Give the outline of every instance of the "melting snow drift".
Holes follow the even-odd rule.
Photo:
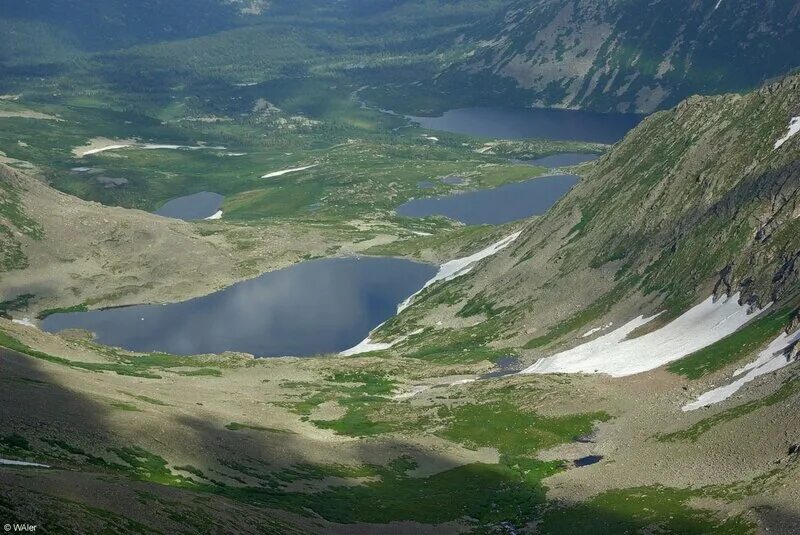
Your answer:
[[[730,397],[746,384],[760,376],[780,369],[792,363],[786,355],[786,350],[794,343],[800,340],[800,329],[792,335],[788,335],[782,332],[766,349],[761,352],[756,360],[735,371],[732,378],[740,377],[728,384],[709,391],[699,396],[697,400],[682,407],[682,411],[691,411],[705,406],[722,402]]]
[[[27,317],[24,317],[20,319],[13,319],[12,322],[13,323],[29,327],[33,327],[35,328],[37,327],[35,323],[31,319]]]
[[[317,166],[319,164],[313,164],[315,165],[310,165],[302,167],[292,168],[282,170],[268,173],[262,176],[261,178],[271,178],[285,175],[286,174],[297,172],[312,168]]]
[[[223,210],[219,210],[210,216],[204,218],[204,220],[217,220],[221,219],[223,215]]]
[[[660,329],[630,340],[626,339],[631,332],[652,320],[655,316],[648,318],[639,316],[616,330],[574,348],[540,360],[519,373],[525,374],[560,373],[605,373],[617,378],[649,371],[695,352],[731,334],[758,314],[747,314],[747,306],[738,305],[739,293],[716,302],[710,297]]]
[[[226,150],[225,146],[210,146],[202,145],[190,146],[184,145],[140,143],[134,141],[114,142],[104,142],[101,140],[94,140],[87,146],[74,149],[73,154],[79,158],[104,152],[130,148],[131,149],[156,150],[162,149],[175,150],[188,150],[192,151],[199,150]]]
[[[777,140],[774,145],[774,149],[778,149],[782,145],[794,135],[800,131],[800,116],[791,118],[788,129],[788,131],[785,136]]]
[[[436,282],[444,280],[451,280],[470,272],[478,261],[495,254],[509,245],[520,236],[521,231],[506,237],[501,240],[470,256],[450,261],[441,265],[436,275],[431,279],[417,292],[413,294],[398,306],[397,313],[401,312],[411,304],[416,296],[423,290]],[[374,342],[368,337],[357,345],[338,354],[344,356],[350,356],[367,352],[388,349],[411,336],[420,333],[421,329],[388,343]],[[377,330],[382,326],[378,326],[373,331]]]
[[[398,309],[398,313],[407,308],[418,294],[426,288],[439,281],[447,281],[466,274],[472,270],[477,262],[495,254],[515,241],[521,235],[520,231],[506,237],[499,241],[474,254],[467,257],[452,260],[441,265],[437,274],[424,285],[422,289],[412,295],[399,305]]]
[[[28,462],[20,461],[5,459],[0,459],[0,465],[19,466],[39,467],[46,468],[51,467],[48,465],[37,463]]]

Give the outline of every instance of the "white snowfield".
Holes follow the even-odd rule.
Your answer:
[[[600,373],[618,377],[633,375],[654,369],[693,353],[731,334],[771,305],[752,314],[747,314],[747,306],[738,305],[739,293],[716,302],[710,297],[660,329],[626,341],[627,336],[638,327],[646,324],[657,316],[647,318],[639,316],[616,330],[574,348],[540,360],[519,373],[526,374],[563,373]]]
[[[495,254],[510,244],[519,237],[521,231],[508,236],[478,252],[467,257],[453,260],[441,265],[436,275],[431,279],[417,292],[398,305],[397,310],[398,314],[410,305],[415,297],[423,290],[436,282],[443,280],[451,280],[470,272],[478,261]],[[391,342],[373,342],[369,336],[355,346],[338,354],[342,356],[350,356],[363,353],[388,349],[412,336],[420,333],[423,329],[419,329],[409,334],[401,337]],[[380,330],[381,324],[373,330]]]
[[[223,210],[219,210],[212,215],[205,218],[203,219],[206,220],[217,220],[221,219],[223,215]]]
[[[24,317],[20,319],[13,319],[12,322],[13,323],[29,327],[33,327],[36,328],[36,324],[31,319],[27,317]]]
[[[39,467],[46,468],[50,468],[50,466],[45,464],[35,463],[20,461],[4,459],[0,459],[0,465],[19,466]]]
[[[800,329],[791,335],[782,332],[767,348],[760,353],[757,359],[734,372],[732,377],[737,379],[728,384],[711,390],[701,395],[693,402],[689,403],[682,407],[683,412],[690,411],[721,402],[729,398],[745,385],[758,377],[778,370],[790,364],[791,360],[787,356],[786,351],[792,344],[800,340]]]
[[[260,178],[271,178],[285,175],[286,174],[297,172],[309,169],[318,166],[318,164],[312,164],[314,165],[302,166],[304,167],[291,168],[273,172],[264,175]]]
[[[495,254],[508,246],[512,243],[521,235],[521,230],[506,237],[499,241],[467,257],[452,260],[441,265],[436,275],[431,279],[417,292],[413,294],[398,306],[398,313],[410,306],[416,296],[422,291],[433,284],[440,281],[447,281],[469,273],[474,267],[477,262]]]
[[[799,132],[800,132],[800,116],[791,118],[788,128],[788,132],[781,138],[776,141],[774,145],[774,149],[777,149],[793,136]]]
[[[113,144],[106,146],[102,147],[85,151],[80,153],[80,157],[101,153],[107,151],[122,149],[127,148],[134,145],[128,144]]]

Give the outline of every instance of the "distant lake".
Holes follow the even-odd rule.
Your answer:
[[[161,216],[166,217],[185,220],[197,220],[206,218],[215,214],[221,206],[224,200],[224,196],[210,192],[202,192],[185,196],[170,200],[154,213]]]
[[[398,207],[395,211],[400,215],[412,217],[424,217],[434,215],[443,215],[470,225],[477,224],[500,224],[544,213],[549,208],[573,187],[580,180],[576,175],[563,174],[538,178],[488,189],[466,192],[440,197],[413,199]]]
[[[210,295],[178,303],[162,305],[142,305],[94,311],[53,314],[42,321],[42,328],[52,333],[67,329],[84,329],[95,333],[99,343],[141,352],[160,351],[183,355],[237,351],[260,356],[303,356],[339,352],[354,346],[367,337],[371,330],[394,315],[398,304],[418,290],[437,273],[438,266],[391,258],[359,257],[309,261],[278,271],[266,273],[255,279],[238,283]]]
[[[604,114],[586,111],[546,109],[489,107],[475,107],[450,110],[439,117],[406,116],[424,128],[489,138],[512,139],[540,138],[544,139],[612,143],[619,140],[642,120],[643,116],[631,114]]]
[[[576,165],[598,159],[602,154],[584,153],[560,153],[524,162],[533,165],[551,168],[555,168]]]

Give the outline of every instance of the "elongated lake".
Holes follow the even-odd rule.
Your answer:
[[[536,138],[607,143],[615,143],[642,120],[642,116],[631,114],[605,114],[583,111],[550,109],[511,108],[499,107],[474,107],[449,110],[439,117],[406,116],[412,121],[425,128],[489,138],[514,139]]]
[[[434,215],[442,215],[469,225],[480,224],[500,224],[544,213],[551,206],[574,186],[580,180],[576,175],[563,174],[536,178],[521,182],[503,185],[495,188],[458,193],[447,196],[413,199],[395,209],[398,214],[411,217],[424,217]]]
[[[52,333],[67,329],[84,329],[95,333],[97,342],[136,351],[161,351],[183,355],[237,351],[260,356],[305,356],[343,351],[359,343],[374,328],[395,314],[397,305],[424,285],[437,271],[437,266],[393,258],[355,257],[309,261],[233,285],[210,295],[178,303],[162,305],[142,305],[95,311],[53,314],[42,321],[42,328]]]

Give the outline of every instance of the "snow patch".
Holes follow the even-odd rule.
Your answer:
[[[391,397],[394,400],[402,400],[409,399],[417,395],[430,389],[433,385],[416,385],[406,392],[402,392]]]
[[[13,323],[25,326],[32,327],[36,328],[37,327],[35,323],[31,319],[27,317],[24,317],[20,319],[13,319],[12,322]]]
[[[388,349],[406,340],[412,336],[416,335],[422,332],[422,327],[406,335],[400,337],[390,342],[373,342],[369,336],[355,346],[339,353],[342,356],[350,356],[374,351],[378,351]],[[375,329],[376,331],[380,326]]]
[[[745,385],[758,377],[778,370],[792,363],[785,351],[794,343],[800,340],[800,329],[791,335],[782,332],[776,339],[772,341],[766,349],[761,352],[756,360],[735,371],[732,377],[741,376],[731,383],[711,390],[701,395],[693,402],[681,407],[684,412],[692,411],[709,405],[721,402],[729,398]]]
[[[398,306],[398,313],[410,306],[416,296],[425,289],[435,283],[441,281],[447,281],[464,275],[470,272],[474,267],[477,262],[495,254],[508,246],[512,243],[521,235],[521,231],[512,234],[476,253],[467,257],[452,260],[441,265],[437,273],[433,278],[426,282],[422,289],[413,294]]]
[[[134,146],[130,144],[113,144],[106,146],[88,150],[80,153],[78,157],[83,157],[108,151],[121,149],[126,148]]]
[[[714,302],[713,296],[692,308],[662,328],[633,339],[627,339],[628,335],[637,328],[648,323],[658,315],[647,318],[639,316],[616,330],[574,348],[540,360],[524,370],[520,374],[565,373],[604,373],[616,378],[649,371],[693,353],[733,333],[772,304],[752,314],[748,314],[748,306],[738,304],[739,293]]]
[[[46,468],[50,468],[50,466],[48,465],[37,463],[28,462],[20,461],[5,459],[0,458],[0,465],[19,466],[39,467]]]
[[[717,0],[717,1],[712,11],[716,11],[720,6],[723,0]]]
[[[449,382],[449,386],[454,386],[472,383],[477,381],[478,380],[474,378],[470,378],[468,379],[462,379],[454,381],[450,383]]]
[[[219,210],[212,215],[205,218],[203,219],[206,220],[217,220],[222,219],[223,214],[223,210]]]
[[[398,314],[410,305],[415,297],[423,290],[436,282],[443,280],[451,280],[470,272],[478,261],[495,254],[515,241],[520,236],[521,230],[503,239],[468,257],[453,260],[441,265],[436,275],[425,283],[422,288],[397,306]],[[418,329],[391,342],[373,342],[369,336],[355,346],[338,354],[342,356],[350,356],[363,353],[388,349],[412,336],[420,333],[423,329]],[[375,328],[373,332],[379,330],[383,323]]]
[[[785,136],[777,140],[774,145],[774,149],[777,149],[793,136],[800,131],[800,115],[791,119],[788,127],[788,131]]]
[[[207,146],[203,145],[191,146],[182,145],[162,144],[143,144],[136,147],[146,150],[155,150],[159,149],[176,150],[227,150],[227,147],[221,146]]]
[[[368,337],[355,346],[339,353],[340,356],[349,356],[376,351],[386,350],[392,347],[397,341],[388,343],[378,342],[373,342],[370,337]]]
[[[214,146],[198,145],[194,146],[165,144],[150,144],[152,143],[143,144],[131,142],[123,143],[111,143],[97,147],[85,150],[75,149],[76,156],[83,157],[104,152],[129,148],[147,150],[156,150],[160,149],[177,150],[226,150],[225,146]]]
[[[264,175],[260,178],[271,178],[285,175],[286,174],[297,172],[312,168],[318,166],[318,164],[312,164],[314,165],[302,166],[304,167],[291,168],[273,172]]]

